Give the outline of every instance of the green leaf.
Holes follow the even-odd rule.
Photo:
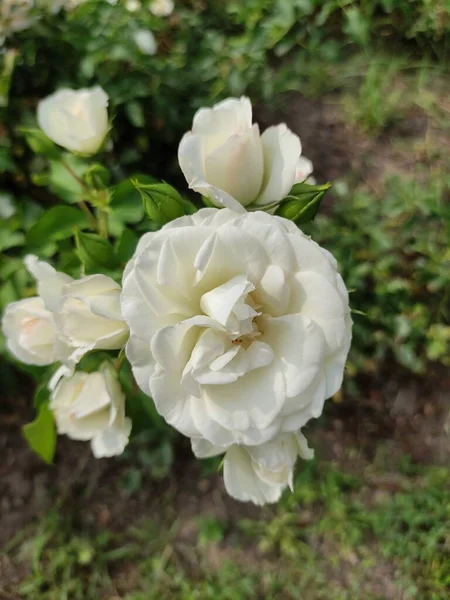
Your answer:
[[[143,219],[145,212],[140,194],[129,178],[120,183],[112,189],[112,198],[109,206],[115,218],[126,223],[137,223]],[[135,175],[131,180],[146,184],[153,183],[155,180],[151,177],[143,175]]]
[[[63,162],[59,160],[50,160],[49,185],[52,192],[68,203],[75,203],[80,201],[87,193],[83,178],[88,166],[86,162],[73,155],[65,154],[63,157]]]
[[[77,231],[75,235],[77,253],[80,260],[83,264],[87,274],[93,274],[101,271],[115,269],[119,264],[118,259],[110,242],[96,234]]]
[[[186,214],[182,199],[177,190],[165,182],[150,184],[142,184],[133,180],[134,185],[141,195],[144,208],[146,213],[151,220],[163,224],[167,223]]]
[[[0,252],[15,247],[23,245],[25,242],[25,235],[21,232],[15,231],[11,231],[7,223],[0,223]]]
[[[138,238],[135,232],[130,229],[126,228],[122,232],[117,249],[117,253],[118,257],[121,262],[127,262],[133,255],[136,248],[138,242]]]
[[[52,464],[56,446],[56,431],[54,423],[53,415],[47,404],[43,404],[39,409],[38,415],[36,419],[30,423],[22,427],[22,432],[32,450],[48,464]]]
[[[24,135],[27,143],[31,150],[37,154],[41,154],[47,157],[47,158],[57,160],[61,153],[57,146],[46,136],[42,130],[35,128],[21,128],[20,130]]]
[[[360,8],[354,6],[347,9],[345,13],[345,22],[343,28],[344,33],[345,33],[356,42],[362,45],[366,45],[368,43],[370,34],[370,19],[363,14]]]
[[[110,174],[107,168],[97,162],[88,168],[84,174],[84,179],[89,186],[97,190],[101,190],[109,186],[110,180]]]
[[[49,381],[50,377],[49,378],[49,374],[44,380],[37,388],[35,392],[34,399],[34,407],[39,410],[49,402],[50,392],[48,386]]]
[[[297,224],[304,224],[312,221],[317,213],[321,202],[326,192],[332,185],[328,183],[320,186],[314,186],[304,183],[299,183],[294,185],[287,197],[283,199],[277,209],[275,214],[293,221]]]
[[[74,207],[64,206],[56,206],[47,211],[29,230],[27,236],[27,245],[30,247],[37,247],[49,241],[56,241],[64,239],[73,235],[75,229],[82,229],[90,226],[87,216],[78,209]]]
[[[144,112],[142,106],[139,102],[135,101],[131,101],[125,105],[125,111],[129,120],[134,127],[139,128],[143,128],[145,124],[145,117]]]

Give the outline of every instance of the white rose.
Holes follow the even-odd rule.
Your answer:
[[[101,87],[97,86],[91,89],[82,89],[76,90],[62,89],[47,97],[39,102],[37,113],[39,126],[51,140],[69,150],[85,154],[94,154],[99,150],[108,131],[108,96]]]
[[[52,394],[50,407],[53,412],[57,428],[59,434],[64,434],[75,440],[90,440],[93,453],[96,458],[107,457],[121,454],[127,444],[131,430],[131,420],[125,416],[125,397],[111,365],[105,364],[100,371],[91,373],[77,372],[71,377],[62,379]]]
[[[261,136],[257,124],[252,124],[252,108],[250,100],[244,96],[239,99],[231,98],[217,104],[212,108],[202,108],[194,116],[192,130],[184,135],[179,145],[178,156],[180,166],[190,187],[208,198],[217,206],[224,206],[243,212],[242,207],[252,203],[262,207],[282,200],[288,193],[296,180],[297,167],[301,149],[300,139],[283,124],[268,128]]]
[[[60,300],[55,315],[55,320],[62,337],[75,349],[74,354],[75,361],[89,351],[96,349],[121,349],[126,343],[128,336],[128,328],[121,315],[120,300],[120,285],[105,275],[98,274],[71,281],[62,287]]]
[[[2,45],[7,37],[17,31],[21,31],[30,27],[35,22],[36,17],[32,15],[33,0],[1,0],[0,5],[0,46]]]
[[[236,500],[245,501],[250,501],[257,505],[278,502],[285,487],[293,488],[293,471],[297,456],[307,459],[312,459],[314,452],[310,450],[304,435],[300,432],[289,434],[279,434],[273,440],[257,446],[245,446],[233,445],[227,449],[224,459],[224,482],[228,494]],[[225,449],[213,445],[201,438],[193,438],[191,442],[193,451],[197,458],[205,458],[221,454]]]
[[[125,6],[127,10],[131,12],[135,12],[139,10],[141,8],[141,4],[139,0],[126,0]]]
[[[25,259],[25,264],[29,272],[37,281],[37,287],[38,297],[29,298],[9,304],[6,308],[2,323],[3,331],[7,339],[7,346],[13,355],[19,360],[27,364],[42,365],[47,365],[57,361],[67,361],[72,349],[62,340],[55,323],[53,311],[57,306],[60,298],[62,286],[73,279],[69,276],[58,272],[48,264],[38,260],[36,256],[28,255]]]
[[[173,12],[174,8],[174,4],[173,0],[153,0],[149,6],[149,10],[156,16],[160,17],[169,16]]]
[[[67,358],[67,347],[59,338],[52,313],[46,309],[43,300],[37,296],[11,303],[6,307],[2,322],[2,327],[7,343],[7,347],[14,356],[23,363],[42,366],[51,364],[56,361]]]
[[[152,396],[157,409],[170,424],[189,437],[202,437],[217,446],[225,447],[234,444],[257,445],[267,442],[277,434],[296,431],[310,419],[321,414],[325,400],[340,388],[351,337],[351,321],[347,293],[333,257],[304,234],[290,221],[261,212],[238,214],[230,210],[203,209],[193,215],[176,219],[157,232],[144,234],[123,275],[122,313],[131,330],[126,352],[138,384],[144,392]]]
[[[157,44],[154,36],[152,32],[148,30],[141,29],[136,31],[133,35],[134,40],[137,46],[142,53],[148,55],[152,55],[156,54],[157,50]]]

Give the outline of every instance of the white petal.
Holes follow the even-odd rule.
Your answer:
[[[225,192],[245,206],[253,202],[260,191],[263,179],[263,152],[258,127],[256,124],[242,135],[231,135],[225,142],[208,153],[204,157],[205,180],[214,187]]]
[[[202,108],[198,110],[194,117],[192,130],[194,134],[205,136],[210,138],[206,150],[209,152],[216,147],[220,145],[229,137],[234,134],[241,134],[252,127],[252,109],[250,100],[244,96],[239,99],[235,98],[227,99],[217,104],[212,108]]]
[[[299,314],[268,319],[263,326],[264,330],[263,340],[270,345],[274,353],[275,361],[278,369],[284,378],[287,397],[295,397],[309,386],[317,374],[321,371],[325,352],[325,343],[321,330],[310,319]]]
[[[297,161],[301,152],[301,145],[299,137],[292,132],[283,124],[268,128],[261,137],[264,155],[264,180],[262,189],[256,202],[258,205],[262,205],[283,199],[288,193],[295,181]]]
[[[212,444],[203,438],[199,437],[191,438],[191,444],[192,450],[195,456],[200,459],[205,458],[216,456],[224,452],[225,448],[218,446]]]
[[[306,180],[313,171],[313,165],[311,161],[303,156],[299,156],[296,166],[295,179],[294,183],[302,182]]]
[[[279,485],[270,485],[262,481],[256,474],[251,464],[251,460],[246,450],[235,445],[230,448],[225,455],[224,466],[224,481],[227,492],[230,496],[237,500],[244,501],[250,501],[257,505],[277,502],[281,496],[283,486]]]
[[[27,269],[37,282],[38,295],[43,299],[47,310],[54,311],[57,309],[63,287],[67,283],[71,282],[72,278],[64,273],[58,272],[49,264],[44,261],[40,261],[35,255],[27,255],[24,260]]]
[[[285,314],[289,301],[290,293],[290,289],[286,282],[284,271],[278,265],[269,265],[260,282],[258,288],[259,297],[265,309],[264,312],[267,312],[273,316],[278,316]]]
[[[91,447],[95,458],[111,457],[122,454],[128,442],[132,426],[131,420],[129,418],[125,418],[121,427],[114,426],[106,428],[95,435],[91,441]]]
[[[126,347],[126,355],[132,366],[133,374],[138,385],[147,395],[150,395],[150,378],[154,369],[153,361],[150,348],[150,344],[146,342],[134,335],[131,335]]]

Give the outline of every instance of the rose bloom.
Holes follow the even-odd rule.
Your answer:
[[[120,298],[121,287],[111,278],[101,274],[96,274],[72,281],[64,285],[61,290],[61,294],[55,316],[55,321],[61,335],[74,350],[74,358],[77,362],[86,352],[96,349],[102,349],[106,350],[121,349],[126,343],[128,336],[128,328],[121,315]]]
[[[38,296],[21,300],[11,303],[6,307],[2,322],[2,328],[7,340],[7,346],[11,353],[23,363],[44,366],[58,361],[67,361],[72,351],[69,345],[62,338],[57,328],[54,317],[53,310],[57,307],[61,294],[62,287],[73,279],[64,273],[59,273],[50,265],[39,260],[34,256],[30,255],[25,258],[25,263],[27,268],[37,281],[37,288]]]
[[[39,125],[44,132],[52,141],[68,150],[84,154],[95,154],[100,148],[108,131],[108,96],[101,87],[97,86],[91,89],[62,89],[40,101],[38,106],[37,115]]]
[[[174,4],[173,0],[154,0],[150,2],[149,9],[155,16],[162,17],[169,16],[173,12],[174,8]]]
[[[25,259],[26,267],[36,280],[38,296],[9,304],[5,311],[2,324],[3,330],[7,338],[7,346],[18,359],[29,364],[45,365],[59,361],[64,363],[70,369],[63,369],[57,373],[71,373],[76,363],[88,352],[95,349],[121,349],[126,343],[128,336],[128,328],[121,315],[120,298],[121,286],[105,275],[94,275],[75,280],[67,274],[56,271],[52,266],[33,255],[28,255]]]
[[[98,371],[91,373],[77,372],[72,376],[61,380],[52,394],[50,408],[53,412],[57,428],[59,434],[65,434],[73,440],[90,440],[93,453],[96,458],[107,457],[121,454],[127,444],[131,430],[131,420],[125,416],[125,397],[111,365],[107,363]]]
[[[227,449],[224,459],[224,482],[228,494],[236,500],[245,501],[250,501],[258,505],[277,502],[286,487],[293,488],[293,472],[295,463],[298,455],[304,459],[311,459],[314,455],[301,431],[294,433],[284,433],[280,434],[270,441],[257,446],[245,446],[233,445]],[[193,451],[197,458],[208,458],[222,453],[224,449],[213,445],[202,438],[193,438],[191,442]]]
[[[135,42],[141,53],[148,55],[155,55],[157,51],[157,44],[155,38],[153,34],[150,30],[140,29],[133,34],[133,38]]]
[[[52,313],[46,309],[43,300],[37,296],[11,303],[7,306],[2,321],[2,329],[5,336],[8,350],[20,361],[26,364],[44,366],[67,358],[69,353],[66,345],[61,340],[56,327]]]
[[[221,102],[210,108],[201,108],[194,116],[192,129],[184,135],[179,145],[178,156],[180,166],[190,187],[208,198],[217,206],[223,206],[242,211],[242,207],[251,204],[263,207],[277,202],[285,198],[294,184],[305,179],[311,173],[312,164],[301,156],[301,145],[299,137],[289,130],[285,124],[270,127],[261,135],[257,124],[252,124],[252,108],[250,100],[244,96],[239,99],[230,98]]]
[[[260,212],[239,214],[227,209],[203,209],[193,215],[176,219],[157,232],[146,233],[141,239],[134,256],[125,269],[121,300],[123,317],[131,330],[126,352],[138,384],[145,393],[152,396],[157,409],[167,422],[191,438],[201,438],[222,449],[236,444],[252,446],[266,443],[280,433],[297,432],[308,420],[321,414],[325,400],[340,388],[351,337],[351,322],[348,295],[333,257],[304,234],[290,221]]]

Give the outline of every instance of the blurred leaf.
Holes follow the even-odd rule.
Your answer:
[[[63,162],[59,160],[50,160],[49,184],[51,191],[68,203],[78,203],[87,193],[83,178],[84,174],[88,167],[87,163],[81,159],[73,155],[65,154],[63,158]]]
[[[38,415],[34,421],[22,427],[22,432],[32,450],[48,464],[52,464],[56,446],[56,431],[54,423],[53,415],[47,404],[43,404],[39,409]]]
[[[75,229],[82,229],[90,226],[87,216],[77,208],[65,206],[57,206],[52,208],[43,215],[36,224],[31,227],[27,235],[27,246],[34,248],[39,246],[49,241],[58,241],[72,236]]]
[[[7,192],[0,190],[0,219],[3,220],[9,219],[12,216],[18,211],[15,205],[13,195]]]
[[[24,135],[28,145],[34,153],[43,155],[50,159],[58,159],[61,153],[57,146],[48,138],[42,130],[35,128],[21,128],[20,132]]]
[[[25,242],[25,234],[21,232],[11,231],[7,223],[0,223],[0,251],[2,251],[15,247],[23,245]]]
[[[87,185],[95,189],[104,189],[109,185],[110,181],[110,174],[107,168],[97,162],[87,168],[84,174],[84,180],[86,181]]]
[[[142,106],[139,102],[135,101],[131,101],[125,105],[125,111],[132,125],[138,128],[143,128],[145,124],[145,118]]]
[[[343,28],[344,33],[345,33],[356,42],[362,45],[366,45],[368,43],[370,34],[370,19],[364,16],[360,8],[353,6],[345,10],[345,22]]]

